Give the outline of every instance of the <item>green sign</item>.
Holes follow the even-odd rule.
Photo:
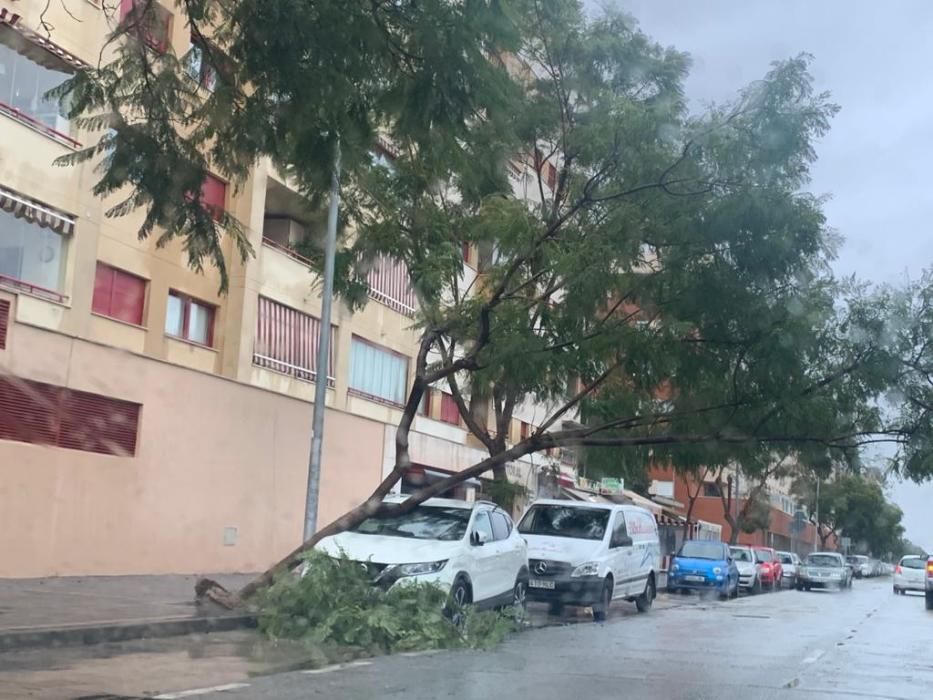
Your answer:
[[[614,478],[602,478],[600,482],[600,490],[605,492],[614,493],[622,491],[624,487],[624,482],[622,479]]]

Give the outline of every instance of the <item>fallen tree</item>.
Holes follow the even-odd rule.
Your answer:
[[[60,90],[75,121],[87,129],[109,128],[98,144],[62,159],[63,165],[101,157],[97,194],[131,193],[107,214],[117,217],[141,206],[147,212],[141,238],[158,232],[160,245],[180,237],[195,270],[212,263],[226,285],[225,241],[243,257],[251,254],[241,222],[205,211],[198,194],[209,167],[241,183],[259,158],[271,158],[315,206],[326,188],[338,139],[342,147],[343,232],[338,253],[337,291],[352,308],[367,302],[367,275],[375,261],[387,257],[405,265],[418,301],[414,374],[395,434],[394,467],[363,503],[324,527],[237,594],[202,579],[196,593],[227,605],[239,604],[299,561],[317,542],[374,516],[404,512],[468,479],[488,473],[504,480],[507,465],[529,454],[564,447],[625,449],[629,462],[683,458],[695,465],[766,459],[775,449],[813,459],[879,441],[908,444],[914,424],[886,422],[874,401],[901,377],[895,359],[904,347],[886,331],[889,318],[903,309],[893,300],[835,280],[827,270],[836,240],[825,224],[821,200],[805,192],[815,146],[836,110],[826,94],[814,93],[805,55],[779,63],[730,102],[691,116],[682,97],[689,57],[651,42],[627,17],[611,12],[589,20],[575,1],[449,3],[444,0],[358,5],[292,0],[183,0],[182,8],[217,83],[207,95],[187,77],[186,57],[147,51],[140,25],[125,21],[113,39],[119,47],[112,63],[81,72]],[[450,393],[468,430],[486,449],[488,457],[422,489],[398,505],[383,502],[410,468],[409,435],[424,392],[434,386]],[[544,414],[528,435],[514,436],[513,417],[527,403]],[[303,252],[319,262],[320,252],[310,240]],[[476,258],[476,272],[465,268],[464,249]]]

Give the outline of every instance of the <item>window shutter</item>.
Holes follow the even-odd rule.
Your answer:
[[[9,325],[9,319],[11,306],[9,300],[0,300],[0,350],[6,349],[6,342]]]
[[[201,200],[204,205],[211,213],[215,219],[219,219],[224,211],[226,202],[226,183],[222,180],[212,175],[208,174],[205,181],[202,186],[201,196]]]
[[[459,425],[460,413],[456,403],[452,396],[446,393],[441,393],[441,413],[440,418],[443,422],[455,425]]]
[[[115,318],[137,325],[143,325],[143,316],[145,297],[146,281],[138,277],[119,270],[114,270],[111,303],[111,315]]]
[[[59,447],[110,455],[130,456],[135,455],[140,407],[136,403],[4,375],[0,380],[0,439]]]
[[[94,313],[111,316],[111,302],[114,278],[114,269],[98,262],[96,268],[94,289],[92,303],[92,309]]]

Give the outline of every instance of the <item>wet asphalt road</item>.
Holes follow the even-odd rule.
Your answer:
[[[220,662],[207,653],[198,658],[155,647],[123,657],[117,651],[89,677],[86,665],[100,660],[74,657],[57,671],[33,659],[34,671],[18,672],[16,657],[0,658],[0,697],[92,697],[91,688],[115,692],[114,680],[128,696],[196,697],[210,700],[307,699],[369,700],[375,698],[483,700],[506,697],[545,700],[621,698],[718,699],[791,698],[795,700],[853,698],[929,698],[933,684],[933,614],[925,611],[922,596],[893,596],[890,579],[856,581],[854,591],[839,593],[785,591],[721,603],[674,595],[645,616],[632,613],[630,604],[618,603],[609,622],[554,625],[521,633],[493,652],[461,652],[379,658],[352,665],[253,677],[217,668]],[[62,694],[67,684],[84,672],[82,693]],[[122,675],[133,663],[140,675]],[[228,686],[225,691],[208,691],[211,685]]]
[[[310,674],[301,672],[256,679],[248,687],[206,697],[216,700],[338,698],[348,700],[379,698],[483,700],[500,697],[564,700],[579,698],[659,698],[700,700],[707,698],[792,698],[796,700],[852,698],[929,698],[933,684],[933,614],[925,611],[922,596],[894,597],[889,579],[856,582],[854,591],[838,593],[788,591],[720,603],[686,604],[641,615],[617,616],[604,625],[582,624],[533,630],[516,637],[498,651],[377,659],[366,665]]]

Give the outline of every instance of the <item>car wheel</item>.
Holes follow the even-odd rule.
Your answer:
[[[927,592],[925,596],[925,604],[926,610],[933,610],[933,593]]]
[[[463,578],[458,578],[455,582],[451,590],[448,606],[448,617],[455,626],[459,627],[464,624],[465,616],[465,611],[472,601],[472,597],[469,585]]]
[[[902,594],[901,593],[901,591],[896,587],[894,587],[893,590],[894,595]]]
[[[562,602],[555,601],[550,603],[549,602],[548,612],[550,615],[557,616],[561,616],[564,610],[564,606]]]
[[[739,586],[738,581],[736,581],[735,585],[729,597],[732,599],[734,599],[738,598],[739,594]]]
[[[656,593],[656,589],[654,577],[653,575],[649,575],[644,591],[635,601],[638,612],[643,613],[647,612],[651,609]]]
[[[513,591],[512,608],[514,621],[518,624],[524,623],[527,615],[527,581],[520,577],[516,582]]]
[[[750,590],[752,595],[756,595],[762,593],[762,584],[760,578],[755,578],[753,582]]]
[[[600,601],[592,606],[592,613],[594,621],[598,622],[602,622],[606,621],[608,617],[612,599],[613,587],[613,583],[611,577],[606,577],[600,596]]]

